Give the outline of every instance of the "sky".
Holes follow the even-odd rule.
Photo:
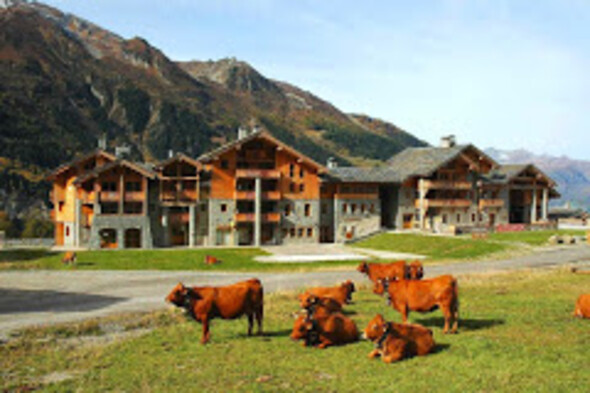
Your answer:
[[[482,148],[516,149],[523,148],[536,153],[590,160],[590,0],[422,0],[418,1],[278,0],[49,0],[44,2],[89,20],[126,38],[143,37],[173,60],[204,60],[234,57],[247,62],[267,77],[287,82],[309,91],[346,112],[362,113],[391,122],[431,144],[437,144],[441,135],[455,134],[459,143],[472,143]]]

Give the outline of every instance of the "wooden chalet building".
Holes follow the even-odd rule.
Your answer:
[[[54,208],[55,245],[67,247],[108,248],[144,248],[177,246],[262,245],[349,241],[375,233],[384,228],[443,232],[511,224],[546,223],[548,199],[558,196],[554,182],[533,165],[501,166],[472,145],[455,145],[454,140],[446,138],[442,147],[409,148],[395,156],[384,166],[375,168],[337,167],[330,159],[325,167],[263,131],[245,135],[195,159],[179,153],[156,165],[133,162],[99,149],[56,169],[48,178],[54,182],[50,198]]]

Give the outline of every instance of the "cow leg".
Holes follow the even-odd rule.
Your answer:
[[[456,307],[453,313],[453,320],[452,333],[457,333],[458,329],[459,311]]]
[[[201,344],[206,344],[210,339],[209,323],[208,319],[203,319],[202,323],[203,329],[203,334],[201,340]]]
[[[381,355],[381,351],[379,349],[375,349],[369,353],[368,357],[371,359],[378,357]]]
[[[409,311],[407,306],[403,306],[400,311],[402,318],[402,323],[406,324],[407,322]]]
[[[452,314],[449,308],[450,307],[442,307],[441,306],[444,317],[445,322],[444,323],[443,333],[447,334],[448,332],[449,334],[449,327],[450,321],[452,317]]]
[[[250,336],[252,335],[252,331],[254,322],[254,317],[253,313],[248,313],[247,317],[248,319],[248,336]]]
[[[261,305],[257,311],[255,316],[256,316],[257,323],[258,327],[258,334],[261,335],[262,335],[263,331],[263,325],[262,327],[263,321],[263,306]]]
[[[390,363],[398,361],[403,359],[406,348],[406,342],[401,339],[397,339],[389,343],[389,344],[384,351],[382,355],[382,360],[386,363]]]
[[[320,345],[319,343],[318,348],[323,349],[331,345],[333,345],[333,342],[332,342],[328,339],[324,337],[320,337],[319,339],[320,341]]]

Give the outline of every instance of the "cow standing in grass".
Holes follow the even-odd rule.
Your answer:
[[[590,294],[583,294],[581,295],[580,295],[576,303],[575,308],[573,315],[577,317],[584,318],[590,318]]]
[[[222,287],[186,287],[181,283],[177,284],[166,298],[168,302],[185,309],[189,315],[203,326],[203,334],[200,342],[204,344],[210,340],[209,323],[212,318],[234,319],[246,314],[248,321],[248,335],[251,336],[255,318],[258,325],[258,334],[262,334],[263,310],[263,288],[258,278],[245,281]]]
[[[77,259],[77,255],[76,252],[70,251],[69,251],[65,253],[62,259],[62,263],[66,265],[73,264],[75,264]]]
[[[387,279],[380,279],[375,286],[374,291],[377,294],[387,294],[389,302],[394,309],[401,313],[402,321],[406,323],[410,311],[426,312],[430,312],[438,308],[442,311],[445,320],[443,333],[456,333],[458,326],[459,309],[458,288],[456,279],[450,275],[444,275],[428,280],[398,280],[390,281]],[[449,330],[451,324],[453,329]]]

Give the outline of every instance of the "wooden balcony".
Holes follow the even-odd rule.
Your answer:
[[[346,199],[367,200],[374,200],[379,198],[377,197],[379,197],[377,193],[354,193],[346,194],[338,193],[333,196],[337,199]]]
[[[464,190],[468,190],[472,189],[472,183],[465,181],[456,181],[434,180],[424,180],[424,187],[427,189],[445,189]]]
[[[431,207],[436,208],[441,208],[445,207],[452,208],[467,208],[471,206],[472,202],[470,199],[424,199],[424,205],[426,209]],[[420,209],[420,200],[416,198],[415,203],[415,207]]]
[[[278,223],[281,219],[281,214],[277,212],[271,213],[265,213],[261,215],[262,222],[274,222]],[[240,222],[254,222],[256,217],[255,218],[255,213],[238,213],[235,217],[235,221],[239,223]]]
[[[275,179],[279,179],[281,175],[280,171],[276,170],[256,169],[237,169],[236,172],[236,178],[258,178]]]
[[[195,202],[197,199],[197,194],[196,190],[183,190],[181,191],[163,191],[160,195],[160,201],[165,202]]]
[[[100,194],[100,200],[103,202],[113,201],[117,201],[120,199],[119,196],[119,191],[101,191]]]
[[[124,197],[125,201],[136,202],[141,202],[145,200],[145,194],[141,191],[132,191],[134,192],[129,191],[131,192],[126,192],[124,193]]]
[[[479,200],[479,209],[490,208],[500,208],[504,206],[504,201],[501,199],[483,199]]]
[[[235,199],[240,200],[255,200],[256,195],[255,191],[235,191]],[[280,191],[265,191],[261,193],[261,199],[266,200],[280,200],[281,196]]]

